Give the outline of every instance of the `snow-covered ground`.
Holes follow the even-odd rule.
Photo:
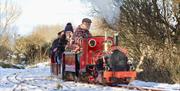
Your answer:
[[[25,69],[20,69],[2,68],[0,66],[0,91],[128,91],[128,89],[122,88],[113,87],[97,85],[83,83],[79,83],[71,82],[72,81],[65,82],[61,80],[51,76],[49,66],[46,66],[47,63],[38,64],[38,65],[34,67],[28,67]],[[180,89],[180,84],[171,84],[161,83],[147,82],[136,80],[128,84],[131,86],[137,86],[149,88],[156,88],[168,91],[179,91]]]

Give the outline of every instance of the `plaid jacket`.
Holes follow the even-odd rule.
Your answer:
[[[79,25],[78,27],[75,31],[73,35],[73,39],[75,44],[80,44],[83,37],[84,38],[92,37],[91,33],[87,30],[85,30],[81,28],[80,27]]]
[[[80,50],[81,46],[80,48],[83,37],[84,38],[92,37],[92,34],[87,30],[85,30],[81,28],[80,27],[79,25],[78,28],[77,27],[73,35],[73,42],[74,40],[73,45],[74,48],[72,49],[76,52],[80,51]]]

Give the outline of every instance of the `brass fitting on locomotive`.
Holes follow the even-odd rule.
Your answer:
[[[103,45],[104,43],[104,52],[107,52],[110,47],[112,46],[113,42],[112,40],[108,39],[108,36],[106,31],[105,33],[105,37]]]

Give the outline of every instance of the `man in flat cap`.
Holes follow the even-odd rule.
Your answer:
[[[76,28],[74,33],[73,36],[74,44],[76,44],[76,46],[77,46],[75,50],[76,52],[79,51],[80,47],[80,45],[82,38],[85,38],[92,37],[92,35],[89,31],[92,21],[90,19],[86,18],[85,17],[82,21],[82,23]]]
[[[73,51],[77,54],[77,57],[78,61],[76,65],[79,65],[76,67],[79,67],[80,63],[79,64],[81,52],[81,43],[83,38],[93,37],[92,36],[92,35],[89,31],[92,21],[90,19],[86,18],[85,17],[82,21],[82,22],[75,30],[73,36],[73,49],[72,47]],[[78,77],[79,71],[78,69],[80,68],[77,68],[76,73],[76,79],[77,77],[76,81],[78,81]]]

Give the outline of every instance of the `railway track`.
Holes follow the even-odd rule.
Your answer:
[[[36,89],[37,88],[42,90],[43,91],[44,91],[48,88],[44,86],[43,86],[33,83],[34,82],[38,80],[45,80],[42,78],[38,78],[28,79],[28,80],[24,78],[19,78],[19,74],[22,72],[17,72],[19,73],[14,73],[7,76],[6,77],[7,81],[9,81],[9,82],[14,84],[14,86],[12,90],[13,91],[26,91],[23,87],[25,86],[29,88],[30,89]]]
[[[106,86],[118,88],[128,89],[131,90],[144,91],[167,91],[167,89],[159,88],[148,87],[134,86],[123,84],[112,85],[108,85],[102,84],[104,85],[100,84],[96,84],[92,83],[94,84],[90,83],[82,82],[78,82],[76,83],[88,84],[95,85],[104,86],[102,87]],[[70,88],[70,86],[64,85],[62,85],[68,88]],[[179,91],[180,91],[180,90],[176,90]]]
[[[119,85],[114,87],[124,88],[132,90],[147,91],[164,91],[165,89],[154,88],[146,87],[135,86],[123,85]]]
[[[19,88],[19,86],[24,82],[17,79],[19,78],[17,78],[19,73],[14,73],[12,74],[11,74],[6,77],[7,81],[9,81],[11,83],[15,84],[15,85],[12,90],[13,91],[17,91],[17,88]]]
[[[170,91],[168,90],[175,91],[180,91],[180,89],[179,88],[175,89],[174,87],[174,89],[170,89],[159,87],[150,87],[140,86],[126,85],[122,84],[118,84],[117,86],[116,84],[116,87],[125,88],[134,90],[145,91]]]
[[[19,84],[21,82],[17,80],[17,75],[18,77],[17,73],[14,73],[9,75],[5,78],[10,82],[15,84]]]
[[[48,89],[46,84],[47,80],[47,77],[38,76],[22,77],[20,76],[22,75],[21,72],[17,72],[19,73],[14,73],[7,76],[6,77],[9,82],[14,84],[14,86],[12,90],[13,91],[26,91],[32,89],[30,90],[37,89],[44,91],[47,91]],[[63,90],[66,91],[68,91],[70,89],[72,90],[79,86],[79,84],[80,83],[80,86],[84,87],[82,86],[85,85],[83,86],[88,86],[86,85],[83,84],[90,84],[88,87],[90,87],[90,89],[92,85],[101,86],[99,87],[104,87],[108,86],[111,87],[120,88],[138,91],[167,91],[167,89],[163,88],[146,87],[138,86],[128,85],[124,84],[110,85],[94,84],[84,82],[78,82],[77,83],[73,81],[66,81],[61,82],[62,80],[60,82],[60,79],[52,79],[48,81],[52,81],[53,83],[59,80],[59,84],[61,85]],[[173,91],[180,91],[180,89],[176,89]],[[23,87],[24,85],[26,88],[25,90]],[[40,81],[43,84],[39,84]],[[70,84],[68,83],[70,82]]]

